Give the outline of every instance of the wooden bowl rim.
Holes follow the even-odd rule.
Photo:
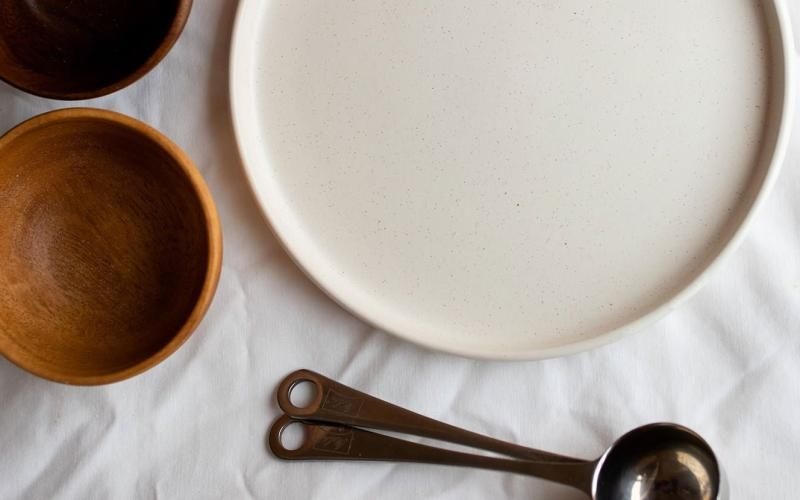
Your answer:
[[[73,92],[65,91],[50,91],[38,89],[28,86],[23,82],[16,81],[8,78],[0,70],[0,80],[15,88],[35,96],[51,99],[69,101],[90,99],[100,97],[114,93],[127,87],[142,78],[157,66],[166,56],[180,37],[187,22],[193,5],[193,0],[179,0],[178,7],[169,28],[160,43],[143,63],[121,78],[109,84],[94,90]]]
[[[116,112],[92,108],[69,108],[40,114],[21,123],[0,137],[0,152],[16,139],[39,128],[56,123],[78,120],[91,120],[104,121],[123,127],[153,143],[164,151],[173,159],[189,182],[202,210],[207,235],[208,255],[203,285],[193,308],[181,327],[163,347],[148,357],[135,364],[113,372],[97,375],[67,375],[44,364],[27,362],[25,358],[19,355],[11,342],[0,342],[0,354],[18,367],[42,378],[64,384],[89,386],[109,384],[127,379],[142,373],[157,365],[171,355],[189,338],[199,325],[213,300],[220,277],[223,250],[220,220],[211,194],[199,171],[187,154],[161,132],[136,119]]]

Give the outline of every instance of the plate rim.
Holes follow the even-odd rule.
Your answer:
[[[352,314],[374,327],[398,338],[432,350],[474,359],[513,361],[538,360],[566,356],[595,349],[619,340],[654,323],[685,302],[697,292],[738,247],[773,187],[783,164],[791,133],[794,105],[795,60],[797,56],[788,9],[785,0],[764,0],[763,8],[771,8],[770,16],[775,18],[770,27],[774,32],[770,38],[781,43],[772,49],[773,53],[781,52],[781,60],[773,60],[775,74],[783,78],[775,83],[771,92],[781,97],[780,107],[772,111],[775,117],[767,121],[767,126],[777,125],[774,147],[762,153],[762,161],[768,165],[760,185],[736,228],[703,268],[678,291],[647,312],[623,325],[580,340],[570,340],[557,345],[524,349],[517,347],[487,351],[440,341],[432,341],[423,335],[410,333],[369,311],[367,307],[343,296],[330,274],[308,263],[314,260],[287,233],[289,229],[280,223],[266,187],[257,181],[251,142],[247,138],[245,115],[249,109],[238,81],[246,70],[244,59],[247,54],[246,27],[257,23],[249,14],[255,9],[264,5],[264,0],[241,0],[237,8],[230,52],[229,79],[229,96],[234,133],[244,172],[261,213],[277,240],[292,260],[314,284],[335,302]]]

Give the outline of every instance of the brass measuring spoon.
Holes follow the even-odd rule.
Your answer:
[[[724,500],[727,496],[719,464],[710,446],[697,433],[676,424],[652,424],[634,429],[619,439],[598,459],[591,461],[570,458],[502,441],[451,426],[417,414],[370,396],[308,370],[300,370],[289,375],[278,387],[278,402],[285,414],[274,423],[269,434],[270,447],[276,456],[289,460],[370,460],[412,462],[471,467],[525,474],[576,488],[596,500],[642,500],[677,499]],[[461,444],[514,457],[520,460],[478,455],[438,448],[364,430],[360,427],[392,431]],[[290,399],[291,391],[303,381],[316,385],[316,394],[310,404],[302,408],[295,406]],[[306,431],[303,443],[295,450],[287,449],[281,441],[283,431],[292,424],[302,425]]]

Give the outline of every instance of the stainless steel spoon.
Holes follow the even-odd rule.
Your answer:
[[[679,499],[722,500],[728,497],[720,466],[710,446],[696,433],[680,425],[660,423],[636,428],[617,440],[600,458],[590,461],[561,456],[497,440],[435,421],[360,392],[308,370],[301,370],[288,376],[278,388],[278,402],[285,414],[274,423],[269,433],[269,445],[275,455],[286,460],[371,460],[412,462],[473,467],[524,474],[552,481],[579,489],[595,500],[644,500]],[[512,459],[478,455],[424,445],[368,431],[364,427],[398,432],[462,444],[518,458]],[[316,386],[316,393],[310,404],[302,408],[291,403],[291,391],[301,382],[310,382]],[[306,429],[304,441],[298,449],[286,449],[281,440],[283,431],[296,422]]]

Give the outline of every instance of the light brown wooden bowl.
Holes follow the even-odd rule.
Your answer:
[[[92,98],[111,93],[130,85],[155,67],[166,55],[179,37],[187,21],[192,5],[192,0],[86,0],[76,1],[54,0],[0,0],[0,79],[20,89],[39,96],[67,100]]]
[[[25,121],[0,139],[0,354],[30,373],[58,382],[81,385],[108,384],[139,374],[165,359],[187,339],[202,320],[215,292],[221,267],[222,245],[218,216],[207,187],[188,156],[162,134],[133,118],[107,111],[81,108],[56,111]]]

